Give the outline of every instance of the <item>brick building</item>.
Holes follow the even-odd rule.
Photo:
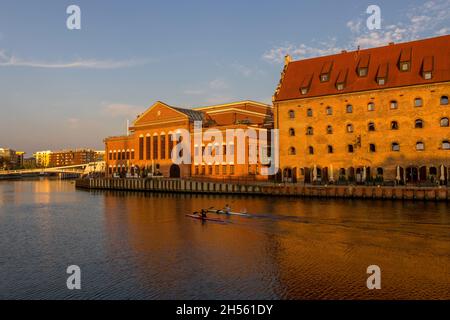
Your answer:
[[[202,162],[198,164],[194,158],[208,148],[211,141],[202,141],[196,144],[194,133],[194,122],[201,123],[203,132],[209,129],[215,129],[224,134],[227,129],[244,129],[252,128],[257,131],[271,129],[273,126],[272,107],[266,104],[250,101],[239,102],[198,108],[188,109],[170,106],[162,102],[157,102],[137,118],[129,129],[131,133],[127,136],[109,137],[105,141],[107,169],[109,176],[114,173],[133,174],[137,172],[141,175],[161,175],[167,177],[207,177],[220,179],[224,178],[251,177],[255,179],[266,179],[259,175],[260,168],[258,164],[249,165],[248,160],[248,153],[246,153],[246,162],[242,164],[232,161],[217,163]],[[191,143],[189,147],[192,158],[189,164],[174,164],[171,157],[172,151],[177,144],[182,142],[180,138],[176,142],[171,138],[183,129],[189,132]],[[234,150],[235,142],[228,145],[224,140],[221,146],[211,145],[218,152],[226,152],[226,150]],[[250,144],[249,139],[245,143]]]
[[[55,151],[50,153],[49,158],[49,167],[60,167],[78,165],[97,161],[97,155],[96,151],[88,149],[76,149],[74,150],[69,150]]]
[[[325,183],[341,181],[353,181],[365,183],[375,180],[396,182],[400,184],[424,182],[447,184],[449,178],[450,158],[450,129],[449,125],[450,111],[449,99],[450,93],[450,35],[434,38],[350,52],[292,62],[288,55],[279,85],[274,95],[275,127],[280,129],[280,163],[282,179],[286,181],[303,181],[309,183]]]

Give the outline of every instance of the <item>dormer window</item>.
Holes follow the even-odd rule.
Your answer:
[[[401,72],[406,72],[410,71],[411,67],[411,48],[405,48],[401,50],[401,51],[399,63],[399,68]]]
[[[325,82],[329,81],[329,74],[322,74],[320,77],[321,82]]]
[[[423,72],[423,77],[425,80],[429,80],[432,79],[432,72]]]
[[[366,77],[368,74],[369,63],[370,59],[370,55],[366,54],[364,55],[362,55],[358,64],[357,71],[358,76],[361,77]]]
[[[336,88],[339,92],[340,91],[344,90],[347,79],[348,69],[346,70],[340,70],[336,81]]]
[[[410,67],[410,63],[408,62],[401,62],[400,65],[400,69],[402,72],[406,72],[409,71]]]
[[[433,76],[433,65],[434,65],[433,61],[433,57],[429,56],[428,56],[423,59],[422,68],[422,77],[426,80],[431,80]]]
[[[313,75],[312,77],[311,73],[310,75],[305,76],[305,77],[302,82],[300,88],[301,94],[304,95],[308,94],[311,84]]]
[[[367,76],[368,72],[368,68],[360,68],[359,67],[358,72],[359,77],[363,77]]]
[[[386,63],[384,63],[380,65],[377,73],[377,79],[376,77],[377,84],[381,86],[386,84],[387,78],[388,77],[389,65]]]
[[[320,81],[323,82],[328,82],[330,79],[330,74],[332,69],[332,65],[333,65],[332,61],[328,61],[323,64],[320,76]]]

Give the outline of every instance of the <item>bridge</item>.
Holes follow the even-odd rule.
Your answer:
[[[33,175],[54,174],[62,174],[82,176],[83,175],[93,173],[98,173],[105,172],[105,164],[104,160],[99,162],[93,162],[84,164],[68,166],[60,167],[39,168],[35,169],[14,170],[10,170],[0,171],[0,177],[16,177]]]

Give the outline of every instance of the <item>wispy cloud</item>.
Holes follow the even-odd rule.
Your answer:
[[[346,26],[350,32],[349,39],[338,42],[335,37],[323,42],[309,44],[305,43],[297,44],[287,43],[283,45],[276,46],[265,52],[262,57],[262,59],[271,63],[282,63],[286,54],[290,54],[294,59],[302,59],[310,57],[328,55],[336,53],[344,49],[351,50],[358,47],[367,48],[386,45],[392,42],[401,42],[408,41],[450,33],[450,0],[429,0],[418,6],[412,6],[406,9],[402,14],[398,15],[398,20],[394,22],[383,20],[381,30],[370,31],[366,26],[367,15],[363,14],[361,16],[347,22]]]
[[[145,107],[127,104],[114,103],[112,104],[104,104],[103,108],[102,109],[102,113],[107,116],[115,118],[129,118],[133,119],[145,111]]]
[[[349,27],[353,39],[350,44],[352,48],[359,46],[365,48],[386,45],[391,42],[401,42],[439,35],[443,35],[449,33],[450,29],[448,26],[450,22],[450,17],[448,13],[450,10],[450,0],[429,0],[418,6],[411,6],[405,11],[404,15],[399,17],[398,22],[387,24],[383,20],[382,30],[369,31],[363,22],[363,17],[360,17],[347,23],[347,27]],[[357,24],[364,27],[356,28]]]
[[[38,68],[61,69],[115,69],[131,67],[142,65],[151,62],[148,60],[137,60],[133,59],[129,60],[108,60],[86,59],[80,59],[64,62],[55,62],[31,60],[25,59],[12,55],[7,54],[4,50],[0,50],[0,67],[21,67]]]
[[[291,43],[287,43],[281,46],[275,47],[271,49],[263,54],[263,59],[268,62],[273,63],[281,63],[284,59],[284,57],[288,54],[292,56],[296,59],[302,59],[310,57],[317,56],[328,55],[336,53],[340,51],[340,49],[337,45],[337,38],[332,38],[327,41],[312,44],[312,45],[303,44],[296,45]]]

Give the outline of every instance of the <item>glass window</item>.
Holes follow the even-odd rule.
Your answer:
[[[352,145],[348,145],[348,151],[349,153],[353,153],[354,151],[354,146]]]
[[[449,127],[449,118],[444,117],[444,119],[443,117],[440,121],[440,126],[443,127]]]
[[[399,128],[398,122],[396,121],[392,121],[391,124],[391,130],[398,130]]]
[[[313,116],[313,112],[312,109],[308,108],[310,109],[307,109],[307,115],[308,117],[312,117]]]
[[[332,134],[333,133],[333,129],[331,125],[328,125],[327,128],[327,134]]]
[[[390,103],[390,109],[398,109],[398,102],[394,100],[393,99]]]
[[[423,105],[423,100],[420,98],[416,98],[414,101],[414,106],[417,107],[422,107]]]
[[[305,134],[309,135],[313,135],[314,131],[312,127],[308,127],[307,129],[307,133]]]
[[[415,122],[415,128],[423,128],[423,120],[419,119],[416,119]]]
[[[289,117],[290,119],[294,119],[295,117],[295,111],[294,110],[290,110],[289,113]]]
[[[394,142],[393,144],[392,142],[391,149],[391,150],[396,152],[400,151],[400,145],[398,143]]]
[[[353,111],[353,106],[351,105],[347,105],[346,108],[346,112],[348,113],[352,113]]]
[[[372,122],[371,121],[368,125],[368,131],[370,132],[375,131],[375,124]]]
[[[314,153],[314,148],[311,146],[309,146],[308,150],[309,148],[309,154],[313,155]]]
[[[374,144],[370,144],[369,147],[369,151],[373,153],[374,152],[376,152],[376,145]]]
[[[416,150],[418,151],[422,151],[426,148],[425,147],[423,142],[417,142],[416,145]]]
[[[353,125],[352,124],[348,124],[347,127],[347,132],[349,133],[353,133],[354,129],[353,130]]]
[[[289,131],[289,135],[291,136],[295,136],[295,129],[294,128],[290,128]]]
[[[444,140],[442,143],[442,149],[445,150],[450,150],[450,141],[448,140]]]
[[[290,147],[289,150],[289,155],[296,155],[296,151],[295,147]]]
[[[328,153],[331,153],[329,154],[333,153],[333,146],[329,145],[328,146]]]
[[[333,111],[332,112],[332,107],[328,106],[326,109],[326,114],[328,115],[332,115]]]
[[[375,104],[372,102],[370,102],[367,107],[368,111],[374,111],[375,109]]]
[[[443,105],[447,105],[449,104],[449,100],[448,96],[442,96],[440,100],[440,104]]]

